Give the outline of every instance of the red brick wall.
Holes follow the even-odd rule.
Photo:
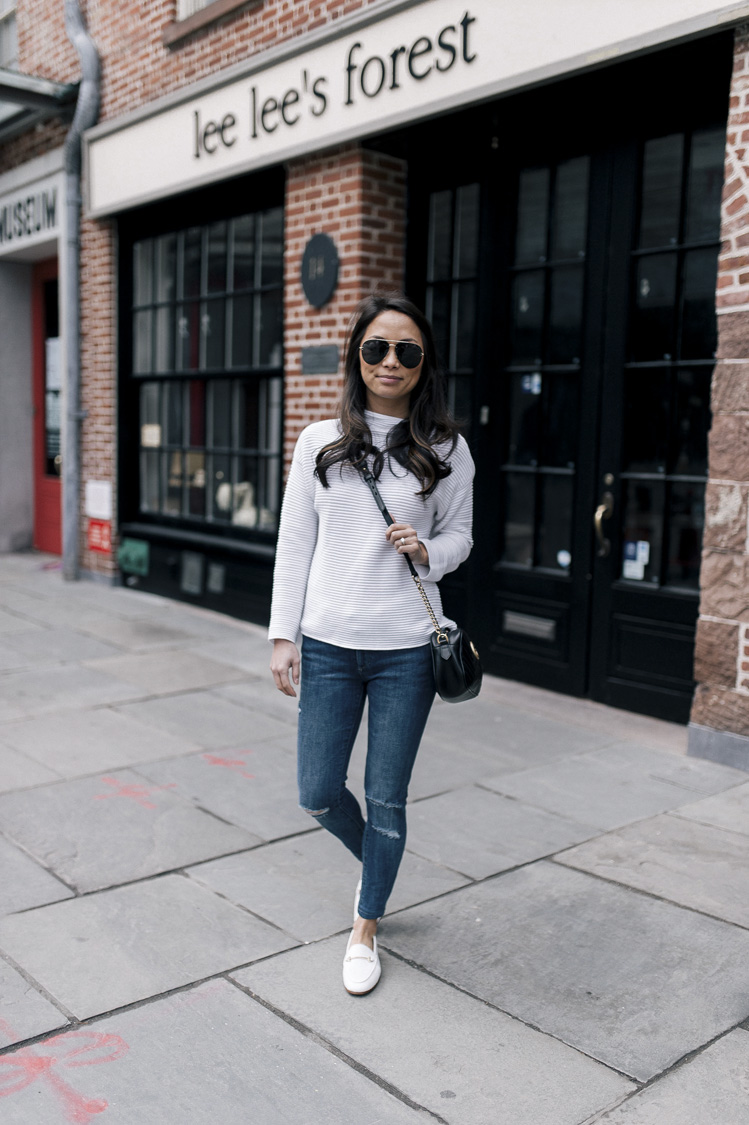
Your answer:
[[[402,289],[404,274],[405,210],[405,166],[398,160],[350,145],[293,162],[288,169],[285,218],[285,451],[287,464],[300,430],[309,423],[333,415],[340,391],[340,375],[313,377],[301,375],[301,347],[330,343],[339,345],[343,360],[343,344],[348,324],[359,300],[377,284]],[[300,271],[304,246],[313,233],[327,232],[337,245],[340,263],[338,288],[331,301],[318,310],[309,305],[302,291]]]
[[[749,736],[749,651],[746,640],[749,629],[749,534],[747,504],[749,493],[749,25],[737,29],[728,126],[722,216],[722,239],[717,288],[718,334],[719,344],[712,388],[713,421],[709,448],[709,471],[701,579],[701,598],[695,658],[695,677],[698,682],[691,717],[695,724]]]

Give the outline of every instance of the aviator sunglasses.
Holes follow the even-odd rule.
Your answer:
[[[359,349],[365,362],[370,365],[375,365],[381,362],[389,352],[390,346],[394,346],[397,359],[404,368],[411,369],[417,367],[424,354],[422,349],[418,344],[408,341],[387,341],[376,337],[365,341]]]

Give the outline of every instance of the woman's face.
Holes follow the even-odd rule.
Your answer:
[[[410,395],[422,375],[423,355],[417,367],[405,369],[398,359],[393,345],[379,363],[367,364],[359,351],[361,376],[366,387],[367,409],[377,413],[402,418],[408,417]],[[369,325],[362,339],[362,345],[366,340],[379,339],[394,343],[405,341],[416,344],[423,349],[423,340],[417,325],[405,314],[392,310],[386,310],[377,316]]]

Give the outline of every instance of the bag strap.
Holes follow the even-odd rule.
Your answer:
[[[446,631],[440,627],[422,583],[421,579],[417,572],[409,555],[405,553],[404,557],[409,569],[412,578],[420,594],[429,615],[436,634],[438,644],[448,643],[449,639]],[[370,490],[387,526],[392,525],[395,521],[386,506],[377,486],[375,479],[366,463],[363,461],[355,464],[355,468],[359,471]]]

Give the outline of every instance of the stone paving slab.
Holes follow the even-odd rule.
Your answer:
[[[251,714],[245,709],[206,691],[195,691],[131,704],[117,709],[120,713],[131,717],[144,724],[151,725],[191,744],[214,750],[252,745],[287,733],[289,727],[268,715]]]
[[[0,959],[0,1049],[5,1047],[68,1025],[66,1017],[35,989],[26,979],[4,960]],[[3,1096],[4,1071],[0,1066],[0,1097]],[[8,1120],[0,1110],[3,1122]]]
[[[619,743],[604,749],[520,773],[490,778],[482,783],[504,794],[548,810],[587,822],[605,830],[615,828],[695,800],[697,794],[713,793],[740,783],[746,776],[740,771],[699,759],[683,757],[634,744]]]
[[[276,689],[271,680],[269,671],[265,677],[256,679],[246,678],[241,682],[224,685],[211,689],[211,694],[230,701],[249,710],[254,714],[260,713],[271,716],[293,729],[295,735],[298,716],[298,701],[285,696]]]
[[[3,875],[0,879],[0,916],[24,910],[71,897],[74,893],[34,860],[7,841],[0,838],[0,871]]]
[[[741,834],[749,835],[749,782],[694,803],[680,807],[675,815]]]
[[[509,799],[483,789],[472,787],[453,791],[409,805],[407,850],[476,879],[482,878],[553,853],[596,834],[596,828]]]
[[[81,1020],[247,964],[296,945],[295,940],[181,875],[170,875],[70,900],[0,919],[0,948],[62,1005]]]
[[[561,863],[658,896],[749,929],[749,836],[727,831],[671,815],[662,815],[595,839],[572,849],[557,857]]]
[[[339,982],[344,945],[340,937],[299,949],[233,974],[233,978],[279,1010],[290,1015],[428,1109],[456,1125],[578,1125],[596,1111],[609,1107],[635,1087],[631,1082],[567,1046],[383,953],[383,977],[375,992],[364,998],[351,998]]]
[[[119,654],[116,645],[76,631],[57,627],[38,631],[11,634],[4,642],[8,647],[16,652],[35,667],[39,667],[54,663],[73,663],[89,659],[94,659]]]
[[[189,642],[192,638],[192,634],[180,628],[175,627],[163,613],[157,618],[120,618],[112,617],[107,623],[93,623],[86,628],[85,632],[92,636],[107,640],[123,648],[141,651],[157,648],[166,648]]]
[[[141,694],[132,685],[104,672],[77,665],[73,666],[61,665],[48,668],[11,672],[0,677],[0,722],[60,710],[69,710],[108,704],[134,698]]]
[[[6,728],[5,724],[0,724],[0,793],[47,783],[58,780],[60,776],[57,772],[44,766],[25,755],[7,746],[5,739]]]
[[[315,830],[309,835],[275,843],[260,849],[189,868],[189,875],[234,902],[244,906],[304,941],[311,941],[351,928],[355,888],[362,866],[339,841],[323,830]],[[406,852],[382,927],[386,926],[391,913],[466,884],[462,877]]]
[[[34,624],[44,627],[67,627],[74,630],[83,629],[93,624],[103,625],[110,620],[115,608],[114,604],[110,605],[108,611],[104,608],[99,609],[57,587],[51,587],[46,596],[28,592],[14,587],[0,586],[0,607],[24,620],[26,629],[33,628]]]
[[[54,771],[47,780],[52,780],[53,776],[72,777],[134,765],[147,761],[196,751],[199,745],[131,717],[136,712],[135,708],[119,711],[108,708],[97,708],[78,712],[54,714],[17,721],[0,726],[0,741]]]
[[[394,916],[389,922],[386,946],[443,978],[636,1079],[646,1080],[749,1016],[749,932],[552,863],[541,862],[450,895],[449,910],[443,902],[424,904]]]
[[[265,638],[250,634],[239,633],[231,639],[205,640],[199,643],[193,642],[190,646],[190,651],[208,659],[222,661],[264,680],[268,691],[278,691],[272,680],[269,669],[272,647]]]
[[[179,649],[170,652],[168,660],[159,652],[113,656],[84,662],[84,667],[104,672],[125,682],[137,686],[144,694],[153,695],[190,690],[207,687],[239,678],[243,674],[231,665],[202,657],[186,650]]]
[[[38,1067],[36,1080],[3,1098],[3,1125],[62,1125],[73,1120],[81,1125],[95,1119],[110,1125],[350,1125],[356,1120],[371,1125],[424,1125],[433,1118],[407,1105],[294,1028],[233,985],[221,979],[100,1021],[78,1032],[69,1032],[33,1045],[25,1054],[30,1069],[34,1059],[54,1059],[52,1066]],[[23,1068],[24,1054],[7,1055],[18,1060]]]
[[[4,638],[17,633],[23,634],[35,631],[41,631],[43,627],[37,623],[29,621],[5,609],[0,609],[0,633]]]
[[[67,781],[29,791],[0,795],[0,829],[15,841],[66,882],[83,893],[146,877],[258,844],[261,838],[221,821],[133,771],[125,770],[111,774]]]
[[[296,787],[296,765],[294,757],[274,745],[260,743],[253,749],[236,749],[220,752],[206,752],[140,766],[139,773],[157,783],[174,786],[173,792],[194,802],[199,806],[267,841],[309,830],[312,825],[310,817],[299,808]]]
[[[749,1069],[749,1032],[737,1029],[719,1040],[685,1064],[627,1100],[619,1107],[595,1120],[603,1125],[708,1125],[749,1125],[748,1073]]]

